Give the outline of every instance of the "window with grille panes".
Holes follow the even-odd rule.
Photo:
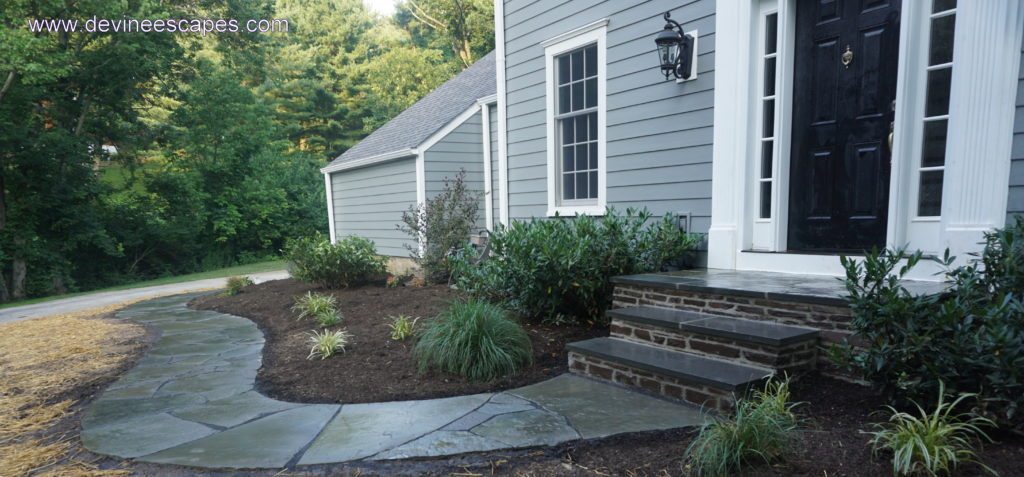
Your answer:
[[[598,85],[597,44],[591,44],[556,57],[556,102],[557,159],[559,196],[562,203],[588,203],[598,200]]]

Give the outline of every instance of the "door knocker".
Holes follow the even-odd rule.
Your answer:
[[[849,65],[853,62],[854,54],[851,49],[849,44],[848,46],[847,44],[845,52],[841,56],[841,60],[845,68],[849,68]]]

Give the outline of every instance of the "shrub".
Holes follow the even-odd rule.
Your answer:
[[[341,330],[332,332],[325,329],[321,332],[314,331],[310,333],[310,341],[312,345],[310,353],[306,359],[312,359],[318,357],[322,360],[344,351],[351,337],[347,331]]]
[[[692,251],[700,241],[699,236],[682,232],[677,225],[675,217],[669,215],[648,225],[651,216],[650,212],[630,209],[623,216],[610,209],[601,219],[583,215],[570,219],[537,219],[527,222],[514,222],[507,227],[499,227],[490,237],[491,257],[480,262],[467,248],[455,261],[455,281],[458,287],[474,296],[503,304],[529,318],[550,322],[573,321],[599,321],[610,304],[613,287],[610,278],[617,275],[658,271]]]
[[[1024,422],[1021,411],[1024,404],[1024,319],[1024,258],[1024,220],[1017,219],[1014,225],[988,234],[980,257],[963,266],[947,271],[951,285],[946,295],[913,296],[899,282],[921,259],[921,253],[906,255],[903,250],[890,250],[867,254],[862,263],[843,258],[853,317],[851,323],[856,334],[867,345],[863,347],[841,346],[833,350],[833,357],[880,388],[894,401],[932,402],[942,384],[955,394],[973,393],[979,395],[980,412],[1005,427],[1020,427]],[[954,260],[948,254],[942,261],[948,267]],[[900,265],[905,256],[906,264]]]
[[[226,282],[226,289],[224,293],[225,295],[230,296],[236,295],[241,292],[243,288],[253,285],[254,283],[252,279],[246,276],[236,276],[232,277],[229,277]]]
[[[422,372],[433,366],[442,371],[461,375],[472,381],[485,381],[513,374],[532,361],[532,347],[530,339],[524,329],[509,317],[506,311],[495,305],[482,301],[469,300],[455,302],[445,311],[427,323],[414,349],[414,354]]]
[[[770,380],[762,391],[757,391],[748,399],[742,399],[738,401],[733,415],[726,419],[708,421],[686,451],[686,462],[694,474],[704,476],[720,476],[735,475],[745,468],[762,463],[770,463],[781,459],[794,444],[799,422],[792,409],[799,404],[789,402],[789,379]]]
[[[299,314],[298,319],[303,319],[309,317],[316,317],[325,313],[333,313],[337,311],[336,306],[336,300],[335,296],[316,293],[311,292],[307,292],[307,294],[296,298],[292,310]]]
[[[427,281],[437,283],[447,282],[451,274],[451,256],[467,244],[472,229],[477,222],[480,200],[480,193],[468,189],[465,180],[465,170],[460,170],[453,180],[445,178],[442,192],[422,204],[411,206],[402,216],[402,224],[398,229],[412,236],[416,245],[405,245],[411,251],[411,257],[420,267]]]
[[[391,339],[398,341],[404,340],[413,334],[418,318],[412,319],[407,315],[401,315],[392,318],[392,322],[388,324],[388,325],[391,330]]]
[[[360,284],[383,275],[386,270],[386,258],[378,255],[373,242],[365,238],[354,236],[344,237],[334,244],[317,233],[311,237],[294,240],[289,243],[284,252],[292,276],[299,280],[334,289]]]
[[[953,414],[962,401],[975,395],[965,393],[950,403],[944,402],[945,392],[944,386],[940,385],[938,402],[931,414],[915,403],[919,416],[899,411],[887,406],[891,416],[887,423],[875,425],[879,430],[871,433],[873,437],[870,442],[876,455],[881,450],[891,452],[894,475],[915,475],[926,474],[932,476],[951,473],[962,463],[973,462],[995,476],[993,471],[977,460],[975,445],[983,440],[992,441],[981,428],[994,426],[993,421],[973,414]]]

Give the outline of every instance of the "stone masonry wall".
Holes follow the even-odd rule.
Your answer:
[[[817,340],[813,339],[781,347],[762,344],[745,343],[722,337],[692,334],[684,330],[670,330],[659,327],[613,319],[610,328],[611,336],[631,341],[707,356],[725,359],[733,362],[791,372],[815,368],[817,358]]]
[[[613,308],[637,306],[646,306],[684,310],[749,319],[772,321],[780,323],[819,329],[822,341],[833,343],[838,343],[848,338],[852,339],[852,332],[850,326],[851,312],[848,307],[809,304],[793,301],[773,300],[678,290],[671,290],[618,284],[614,290]]]
[[[648,372],[576,353],[571,351],[568,356],[570,372],[598,379],[608,380],[616,383],[641,389],[655,394],[659,394],[670,398],[684,400],[703,407],[720,411],[727,411],[731,409],[734,403],[734,397],[731,393],[697,384],[685,383],[668,376],[656,375]]]

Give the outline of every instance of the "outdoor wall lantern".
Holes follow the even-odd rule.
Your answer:
[[[662,71],[667,79],[672,75],[681,80],[687,80],[695,75],[695,49],[696,42],[695,35],[684,32],[680,24],[670,18],[670,12],[665,12],[663,17],[666,21],[664,28],[655,39]]]

